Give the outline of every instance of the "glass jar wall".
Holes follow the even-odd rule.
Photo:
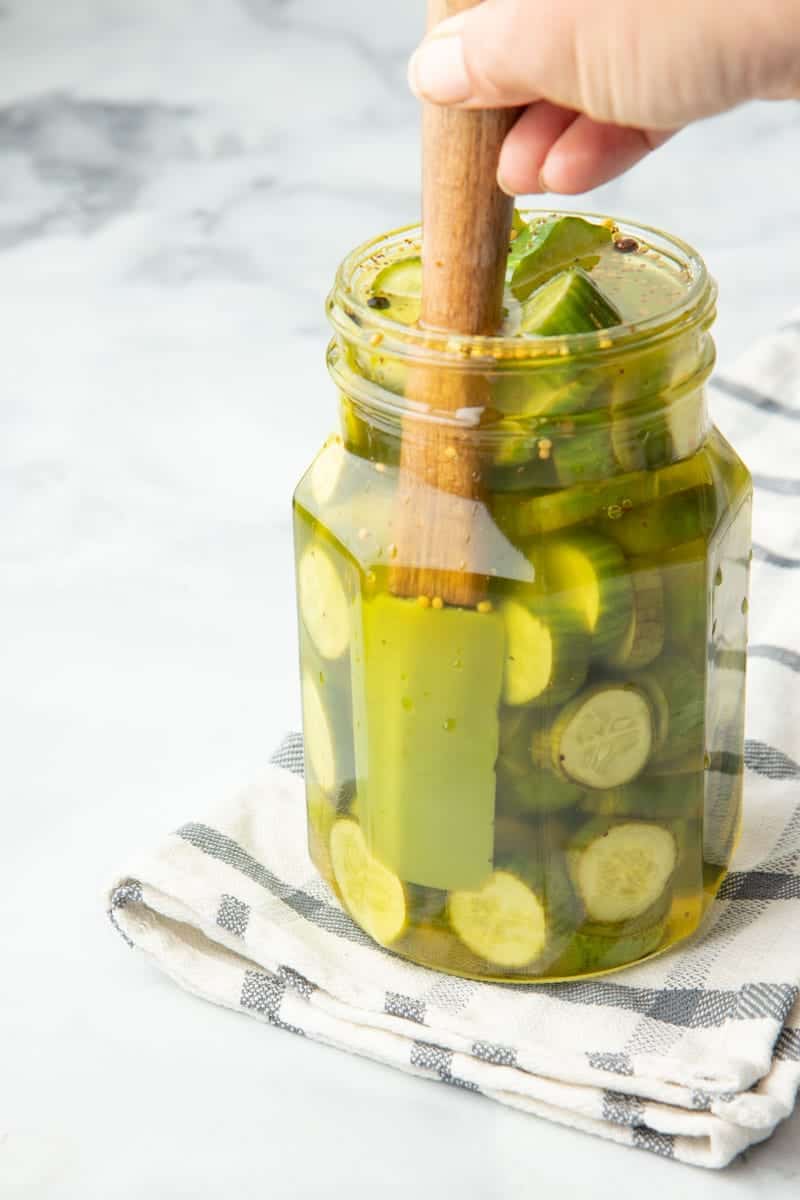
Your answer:
[[[297,489],[294,503],[309,842],[312,859],[356,922],[378,942],[419,963],[471,977],[524,982],[578,977],[610,970],[663,950],[695,930],[729,865],[740,821],[751,490],[748,472],[706,416],[705,384],[713,364],[714,285],[691,248],[651,230],[613,224],[614,239],[633,247],[609,252],[605,280],[635,314],[612,329],[561,336],[529,336],[509,295],[506,333],[489,339],[453,337],[419,329],[418,230],[405,230],[360,248],[342,265],[328,307],[334,330],[328,364],[339,393],[340,430],[326,442]],[[456,394],[468,400],[456,409],[439,398]]]

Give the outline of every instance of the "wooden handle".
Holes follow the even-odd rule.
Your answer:
[[[458,110],[426,104],[423,109],[423,324],[467,334],[495,334],[501,323],[504,273],[514,202],[497,187],[496,176],[501,145],[517,114],[508,110]],[[429,28],[451,15],[474,6],[476,0],[429,0]]]
[[[504,275],[514,202],[497,187],[496,174],[501,145],[517,114],[506,110],[456,110],[425,104],[423,108],[423,286],[421,323],[428,327],[470,335],[490,335],[501,325]],[[483,499],[479,458],[467,434],[450,424],[422,423],[409,415],[403,425],[396,564],[391,571],[390,586],[395,595],[437,597],[453,605],[475,606],[485,594],[485,577],[474,568],[479,551],[474,534],[474,502]],[[483,378],[454,370],[418,367],[409,374],[408,397],[442,413],[485,406],[487,386]],[[428,0],[428,28],[474,5],[477,0]]]

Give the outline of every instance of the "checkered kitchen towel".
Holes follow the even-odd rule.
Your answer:
[[[752,591],[745,828],[736,860],[704,931],[687,945],[642,966],[600,980],[533,986],[507,986],[470,982],[414,966],[377,947],[356,927],[315,872],[305,850],[301,738],[291,734],[261,781],[202,821],[184,825],[128,872],[110,893],[110,917],[121,934],[188,990],[277,1026],[448,1084],[482,1093],[521,1110],[669,1157],[707,1166],[724,1166],[749,1144],[762,1140],[791,1112],[800,1079],[800,627],[800,414],[800,319],[757,346],[729,378],[716,378],[712,405],[719,425],[748,458],[756,483],[754,572]]]

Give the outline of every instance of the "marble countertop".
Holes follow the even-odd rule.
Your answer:
[[[464,1197],[582,1194],[616,1199],[647,1186],[650,1197],[794,1196],[800,1176],[799,1118],[725,1174],[713,1175],[617,1148],[250,1023],[181,993],[112,935],[103,912],[102,888],[129,855],[258,773],[277,738],[299,721],[288,499],[293,485],[334,421],[334,393],[325,375],[323,299],[338,260],[357,240],[416,217],[418,204],[417,111],[404,86],[405,59],[421,24],[423,3],[313,0],[83,0],[5,0],[0,9],[0,263],[4,292],[2,369],[2,634],[3,824],[0,839],[0,1045],[0,1194],[32,1200],[343,1195],[355,1199],[455,1192]],[[686,132],[630,175],[577,203],[665,225],[701,248],[720,282],[719,349],[724,364],[800,299],[800,212],[796,183],[800,107],[757,105]]]

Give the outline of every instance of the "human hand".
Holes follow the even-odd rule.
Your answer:
[[[413,55],[409,67],[409,82],[417,97],[439,104],[468,108],[524,107],[523,113],[505,140],[499,164],[498,183],[509,194],[541,192],[581,193],[619,175],[685,125],[750,100],[800,97],[800,0],[608,0],[484,0],[476,6],[445,21],[431,31]]]

